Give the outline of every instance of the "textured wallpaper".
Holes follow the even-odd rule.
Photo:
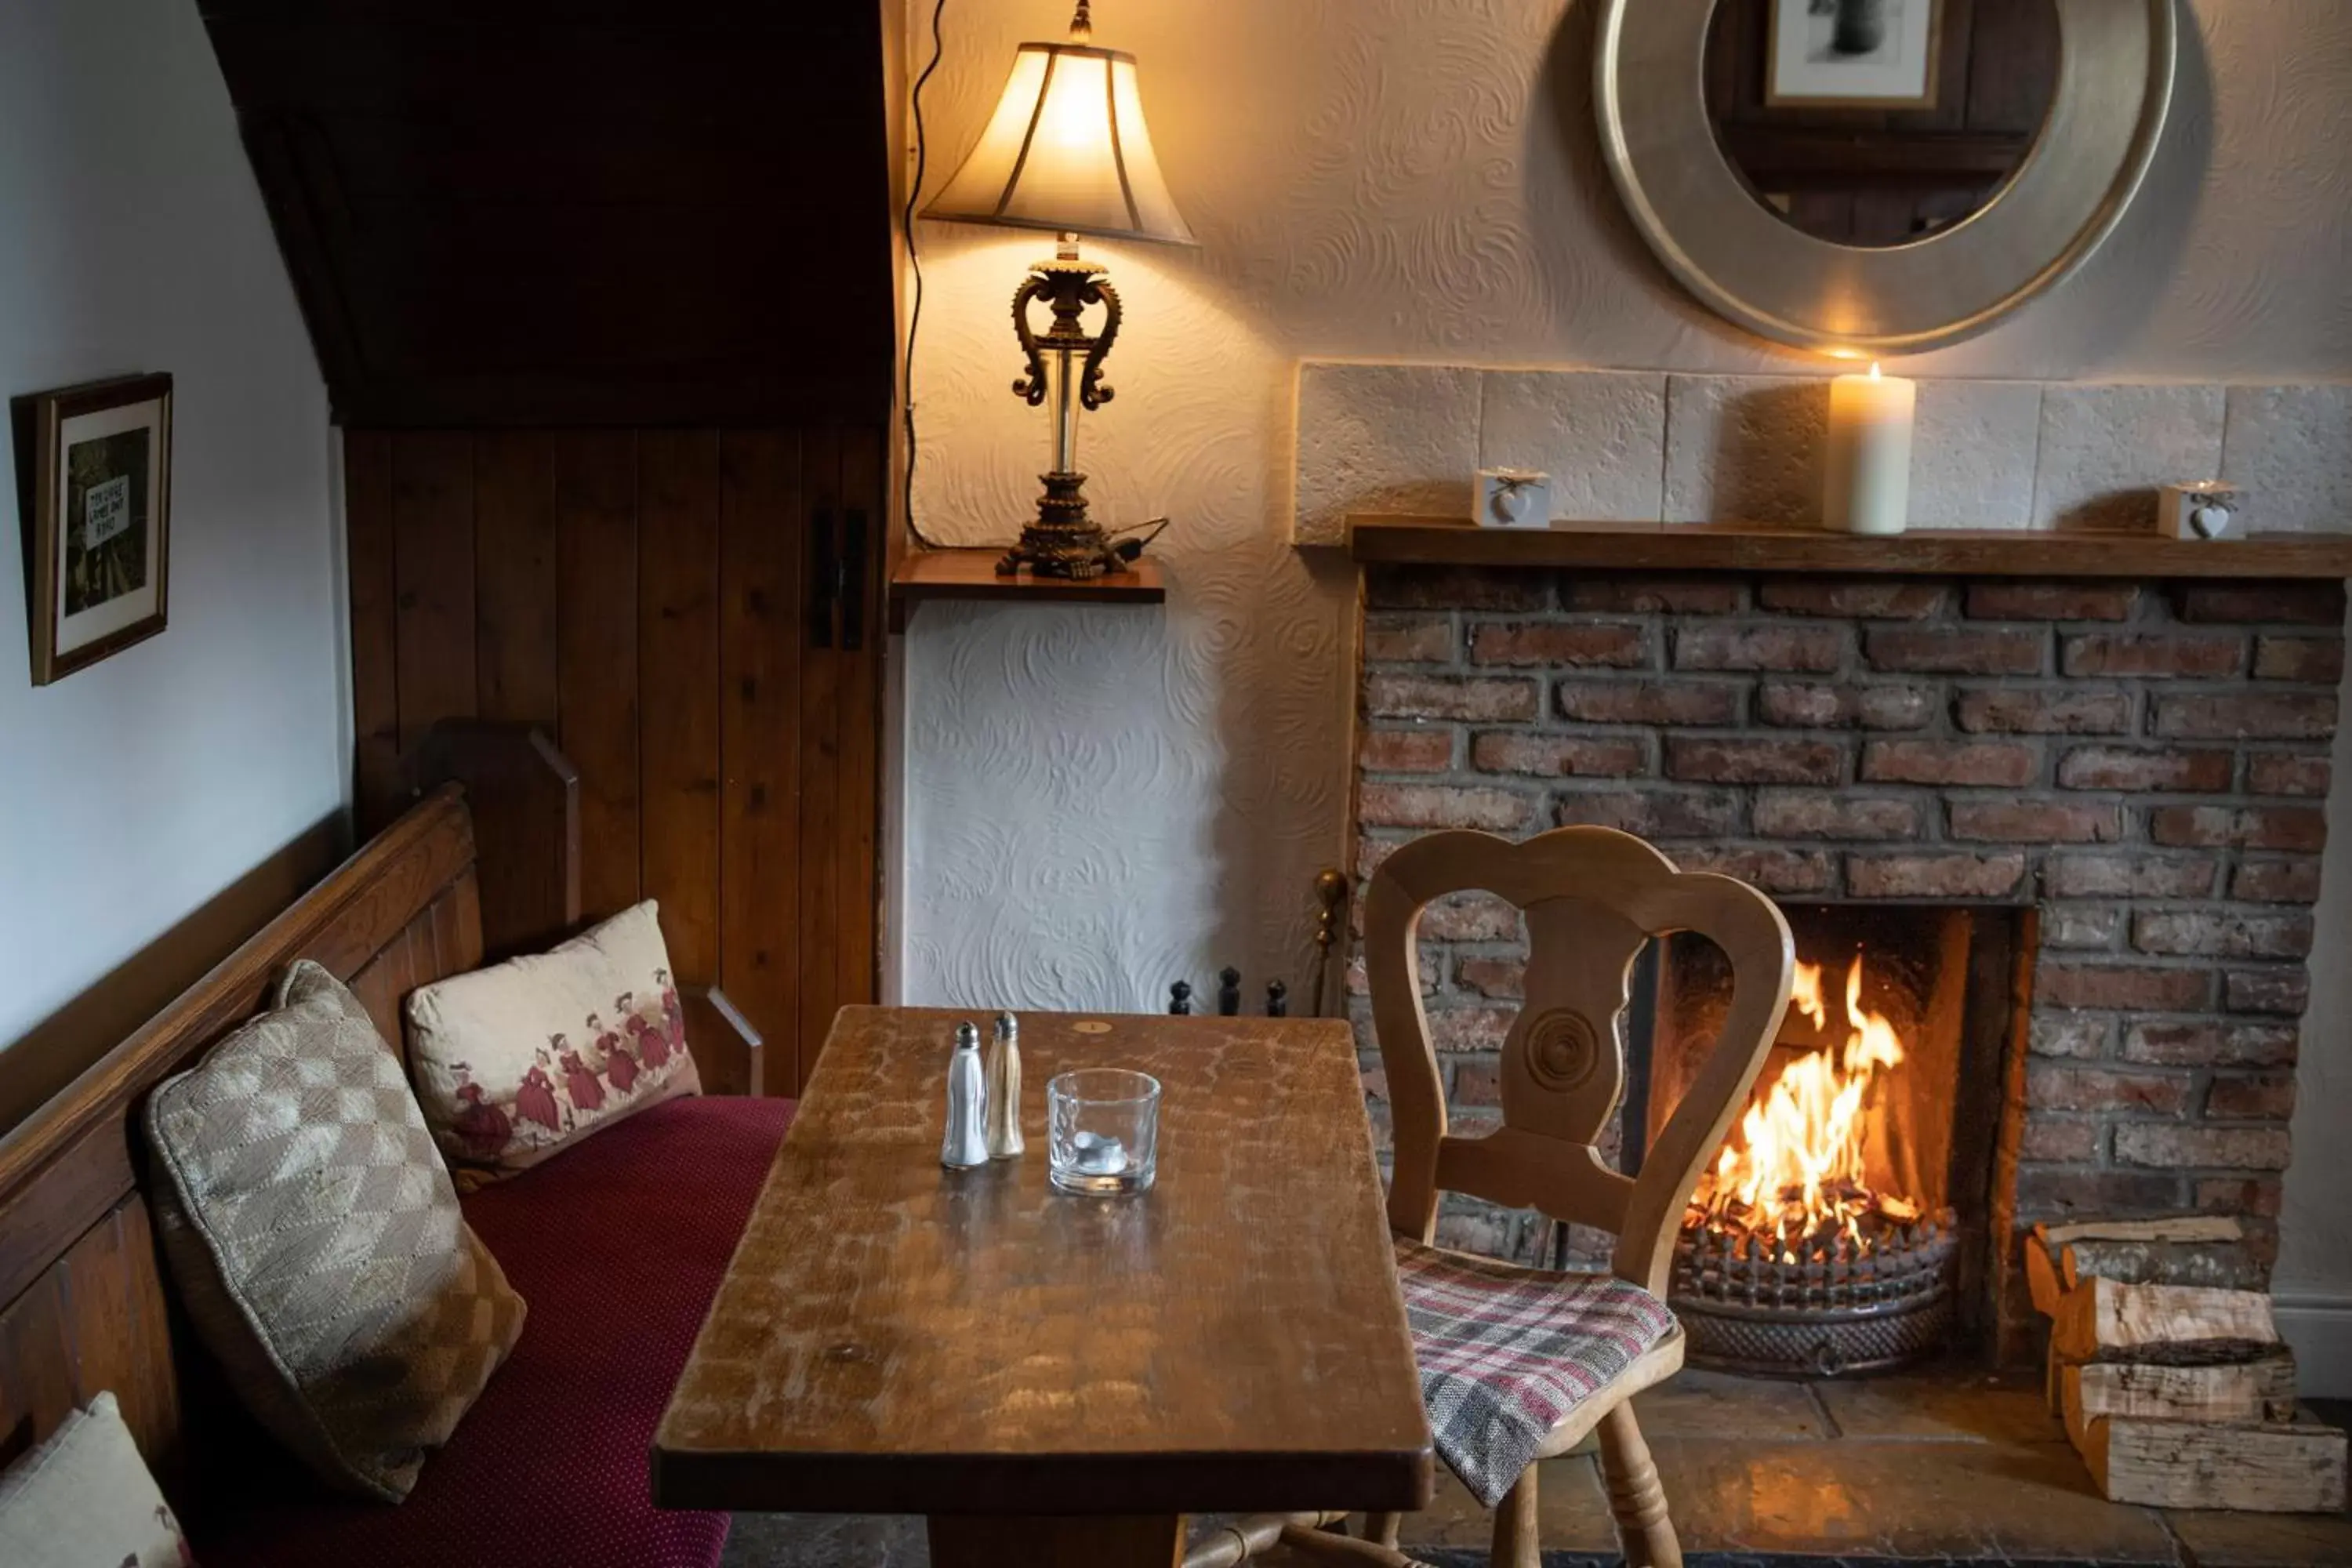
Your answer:
[[[1145,1007],[1180,973],[1204,984],[1220,962],[1299,982],[1307,968],[1311,876],[1340,858],[1347,786],[1352,572],[1288,540],[1295,363],[1303,357],[1747,373],[1811,366],[1708,317],[1671,285],[1617,209],[1591,132],[1588,0],[1102,0],[1096,41],[1136,52],[1160,162],[1202,246],[1196,253],[1098,244],[1130,310],[1108,373],[1118,397],[1087,424],[1080,458],[1098,512],[1115,524],[1172,516],[1161,550],[1173,583],[1166,608],[923,607],[907,637],[905,995],[916,1003]],[[1905,374],[2036,379],[2331,380],[2352,372],[2352,6],[2336,0],[2194,0],[2174,121],[2143,199],[2097,259],[2065,288],[1983,339],[1901,363]],[[929,300],[914,379],[922,434],[915,518],[940,542],[1005,542],[1031,508],[1045,455],[1045,418],[1009,395],[1019,368],[1005,303],[1044,237],[922,225]],[[977,134],[1018,40],[1061,37],[1069,8],[1058,0],[947,0],[947,58],[927,94],[935,191]],[[921,64],[930,5],[915,0],[908,31]]]

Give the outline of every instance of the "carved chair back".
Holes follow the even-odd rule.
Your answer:
[[[1612,829],[1576,826],[1517,843],[1467,830],[1433,833],[1394,850],[1373,876],[1366,903],[1366,960],[1375,1025],[1394,1121],[1394,1171],[1389,1219],[1399,1235],[1431,1240],[1441,1191],[1454,1191],[1616,1235],[1615,1275],[1663,1295],[1681,1214],[1705,1167],[1717,1156],[1768,1055],[1789,1002],[1795,957],[1788,925],[1776,906],[1758,890],[1724,875],[1683,873],[1643,840]],[[1524,1002],[1501,1047],[1501,1129],[1476,1139],[1450,1135],[1442,1079],[1421,996],[1416,933],[1423,907],[1454,892],[1487,891],[1523,910],[1529,936]],[[1681,930],[1700,933],[1729,958],[1734,987],[1720,1038],[1633,1176],[1610,1168],[1596,1145],[1622,1096],[1626,1079],[1624,1019],[1633,963],[1649,938]]]

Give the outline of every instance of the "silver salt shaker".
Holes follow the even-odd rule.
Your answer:
[[[958,1024],[948,1077],[946,1123],[940,1155],[941,1164],[953,1170],[985,1165],[990,1158],[987,1135],[989,1096],[981,1058],[978,1031],[971,1022]]]
[[[992,1159],[1017,1158],[1025,1152],[1020,1120],[1022,1071],[1017,1021],[1010,1012],[997,1014],[986,1061],[987,1119],[986,1150]]]

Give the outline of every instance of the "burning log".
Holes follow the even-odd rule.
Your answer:
[[[1885,1016],[1862,1007],[1863,962],[1858,956],[1847,972],[1844,1002],[1850,1031],[1842,1049],[1829,1047],[1792,1060],[1748,1106],[1738,1131],[1685,1212],[1685,1229],[1710,1228],[1761,1240],[1770,1258],[1791,1264],[1866,1254],[1882,1247],[1913,1244],[1906,1228],[1916,1225],[1924,1211],[1916,1200],[1874,1189],[1865,1168],[1882,1072],[1904,1061],[1904,1044]],[[1829,1022],[1819,965],[1799,964],[1793,1005],[1820,1028]]]

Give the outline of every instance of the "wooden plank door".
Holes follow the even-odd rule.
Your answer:
[[[592,921],[653,897],[681,987],[720,986],[764,1041],[765,1093],[798,1093],[838,1007],[875,998],[885,437],[877,427],[347,432],[345,456],[360,821],[372,833],[398,811],[396,757],[439,719],[483,715],[542,725],[581,773],[583,910]],[[736,1093],[748,1087],[745,1058],[713,1047],[703,1066],[709,1088]],[[688,1025],[698,1044],[726,1037],[716,1015],[700,1009]]]

